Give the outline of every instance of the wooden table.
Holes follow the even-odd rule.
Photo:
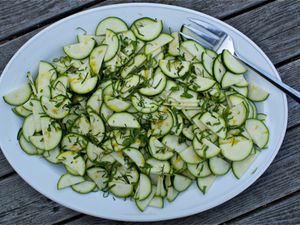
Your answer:
[[[284,142],[276,158],[264,174],[249,188],[233,199],[219,206],[207,211],[190,217],[157,223],[158,224],[207,224],[234,223],[242,224],[246,223],[259,224],[293,224],[300,223],[300,105],[289,99],[289,115],[288,128]],[[270,58],[278,70],[284,82],[300,91],[300,0],[282,0],[278,1],[258,0],[216,0],[212,1],[204,0],[195,1],[185,0],[162,0],[153,2],[178,5],[200,11],[220,19],[240,30],[258,44]],[[133,1],[111,0],[104,1],[90,0],[1,0],[0,5],[0,70],[2,71],[9,60],[18,49],[32,36],[50,24],[60,19],[80,11],[95,7],[111,4],[129,2]],[[94,224],[125,224],[125,223],[96,218],[84,215],[66,208],[46,198],[33,189],[17,175],[0,152],[0,224]]]

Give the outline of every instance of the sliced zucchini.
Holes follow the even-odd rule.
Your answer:
[[[162,138],[162,143],[171,149],[177,152],[178,153],[179,153],[184,150],[188,148],[188,146],[185,142],[181,142],[179,138],[179,136],[173,135],[169,135],[171,134],[164,136],[163,140]]]
[[[154,196],[156,192],[156,187],[154,186],[152,186],[152,189],[150,194],[146,199],[142,200],[135,200],[136,205],[141,212],[143,212],[147,207],[150,203]]]
[[[214,157],[213,157],[208,160],[209,164],[209,167],[211,171],[214,175],[218,175],[219,176],[224,175],[229,171],[231,167],[230,163],[223,159],[223,158],[216,156]]]
[[[124,112],[120,112],[122,113],[115,113],[113,114],[108,118],[107,122],[110,127],[123,128],[140,128],[140,124],[138,121],[132,114]]]
[[[221,138],[225,138],[226,136],[227,130],[226,125],[224,120],[218,113],[214,112],[210,113],[211,112],[205,112],[200,118],[201,122],[214,133]]]
[[[128,197],[132,194],[134,189],[133,190],[133,185],[131,184],[115,182],[116,181],[111,181],[113,182],[109,182],[108,186],[110,191],[114,196],[124,198]]]
[[[112,110],[116,112],[120,112],[125,111],[130,108],[131,105],[130,102],[125,101],[118,98],[113,97],[109,96],[104,96],[104,101],[107,107]]]
[[[90,131],[91,127],[91,124],[88,118],[83,114],[76,119],[72,125],[71,132],[83,135],[87,135]]]
[[[98,113],[100,112],[100,108],[102,104],[103,99],[102,98],[102,94],[103,90],[100,88],[98,88],[91,96],[88,100],[86,106],[87,107],[91,109],[95,112]]]
[[[153,100],[146,97],[142,96],[137,93],[135,93],[131,98],[131,100],[132,104],[137,111],[144,113],[150,113],[155,112],[158,108],[159,106],[157,102]]]
[[[184,76],[190,69],[190,62],[177,60],[160,60],[159,62],[159,66],[165,75],[172,78],[176,78]]]
[[[85,162],[83,158],[77,153],[73,151],[66,151],[62,153],[57,157],[65,166],[72,168],[71,169],[77,173],[79,174],[77,175],[83,176],[85,172]]]
[[[54,98],[57,96],[62,95],[67,97],[71,97],[71,94],[67,92],[69,87],[69,81],[68,76],[62,75],[64,76],[60,76],[56,79],[51,87],[51,97]]]
[[[34,146],[24,138],[23,134],[21,134],[19,138],[19,144],[22,150],[29,155],[34,155],[38,154],[38,151],[36,147]]]
[[[9,104],[11,105],[18,106],[22,105],[28,101],[30,99],[32,92],[31,88],[29,84],[24,84],[26,85],[23,85],[19,88],[15,90],[4,96],[3,97],[4,101]]]
[[[104,62],[107,62],[113,58],[117,53],[120,47],[120,42],[118,37],[116,33],[115,33],[111,30],[110,29],[106,29],[106,35],[104,43],[108,46],[107,47],[104,58]]]
[[[177,174],[175,174],[173,180],[173,184],[176,191],[181,192],[185,191],[192,183],[192,180],[190,178]]]
[[[14,108],[12,108],[12,111],[19,116],[23,117],[27,117],[28,116],[32,113],[31,111],[26,109],[25,107],[21,105],[22,106],[18,106]]]
[[[143,54],[139,54],[137,55],[129,61],[127,65],[125,65],[121,72],[121,76],[124,78],[128,76],[128,74],[132,73],[143,64],[146,60],[146,56]]]
[[[218,55],[214,52],[210,50],[206,49],[206,50],[202,55],[202,59],[203,65],[206,71],[212,76],[213,76],[213,67],[214,61],[217,56]]]
[[[79,193],[82,194],[86,194],[91,192],[96,188],[96,184],[94,182],[90,181],[86,181],[79,183],[71,186],[74,191]]]
[[[159,36],[162,31],[163,27],[163,24],[161,20],[154,20],[150,18],[146,17],[142,18],[141,18],[133,22],[131,29],[134,33],[136,37],[144,41],[149,41],[153,40]]]
[[[250,154],[253,147],[253,142],[250,140],[242,136],[234,136],[219,141],[219,146],[221,150],[222,154],[225,158],[230,160],[233,161],[239,161],[244,159]]]
[[[216,80],[220,83],[223,77],[226,72],[226,68],[225,67],[223,64],[222,59],[222,55],[220,55],[216,57],[213,64],[213,74]]]
[[[104,169],[99,167],[94,167],[92,168],[91,168],[86,171],[89,178],[96,184],[99,189],[99,190],[103,190],[107,185],[108,179],[109,181],[109,176],[108,172]]]
[[[259,148],[263,148],[267,145],[269,138],[269,131],[265,123],[260,120],[254,119],[247,119],[245,124],[245,128],[247,132],[250,136],[253,141]]]
[[[196,42],[191,40],[187,40],[187,41],[182,42],[180,48],[181,55],[183,55],[185,59],[185,60],[189,61],[196,60],[201,62],[202,60],[202,55],[205,51],[205,48],[201,46],[201,45]]]
[[[52,81],[56,80],[57,76],[57,74],[55,68],[49,63],[45,61],[40,61],[39,66],[39,71],[36,79],[35,82],[36,87],[38,96],[43,96],[50,97],[51,95],[50,87]]]
[[[58,161],[57,157],[60,153],[60,149],[58,145],[56,148],[50,151],[44,151],[43,156],[45,159],[52,163],[57,164],[59,163],[59,159]]]
[[[158,111],[154,112],[152,115],[151,127],[152,131],[152,135],[159,136],[163,136],[169,133],[171,130],[174,124],[174,122],[172,114],[168,108],[164,106],[161,106]]]
[[[123,152],[139,167],[144,167],[145,163],[145,160],[143,155],[138,149],[132,148],[126,148]]]
[[[232,169],[233,173],[237,179],[240,179],[246,172],[253,162],[257,157],[259,153],[259,151],[253,151],[247,158],[241,161],[237,161],[232,163]]]
[[[164,206],[164,202],[162,197],[154,196],[152,200],[150,201],[149,206],[157,208],[163,208]]]
[[[90,127],[89,136],[91,140],[98,144],[101,143],[105,136],[105,134],[106,132],[104,123],[100,116],[96,113],[92,112],[93,113],[89,113],[90,125]]]
[[[68,115],[70,108],[71,101],[67,98],[64,96],[60,95],[50,99],[48,97],[42,96],[41,99],[41,104],[43,108],[43,109],[48,116],[54,119],[63,119],[64,117]]]
[[[106,52],[108,48],[108,46],[106,45],[100,45],[93,49],[91,53],[89,58],[89,62],[91,69],[91,70],[93,73],[94,74],[99,74],[102,64],[103,61],[105,56],[106,56]]]
[[[173,39],[173,37],[172,36],[168,34],[163,33],[158,36],[158,37],[153,40],[149,42],[145,45],[145,54],[150,54],[156,50],[171,42]]]
[[[70,87],[72,91],[78,94],[86,94],[90,92],[95,88],[97,84],[98,78],[97,76],[91,77],[87,74],[85,76],[81,76],[77,74],[71,74],[69,79],[70,83]]]
[[[270,94],[258,86],[254,84],[250,83],[249,82],[248,89],[248,98],[252,101],[258,102],[263,101],[267,99],[269,95]]]
[[[68,133],[70,134],[65,135],[62,140],[61,142],[61,146],[62,150],[70,150],[76,152],[83,151],[81,150],[85,149],[88,144],[88,142],[86,138],[81,135],[73,133]]]
[[[187,168],[188,170],[193,176],[198,177],[206,177],[210,175],[211,175],[211,174],[210,168],[207,161],[201,161],[197,164],[187,164]]]
[[[152,136],[149,140],[149,149],[151,156],[159,160],[166,160],[170,159],[173,155],[174,154],[172,150],[158,140],[156,137]]]
[[[63,175],[62,175],[58,181],[57,185],[57,189],[62,189],[85,181],[83,177],[81,176],[75,176],[67,173]]]
[[[89,56],[93,49],[95,45],[95,40],[93,39],[88,39],[84,41],[74,44],[64,46],[64,50],[65,54],[74,59],[83,59]]]
[[[222,88],[227,88],[233,85],[235,85],[241,82],[244,78],[242,74],[234,74],[228,71],[226,72],[225,73],[222,78],[221,83]]]
[[[173,40],[169,43],[168,50],[168,54],[172,55],[173,56],[179,56],[180,54],[179,48],[180,40],[179,33],[177,32],[172,32],[174,33],[171,33],[172,38],[173,36]]]
[[[128,30],[127,24],[121,19],[117,17],[106,17],[106,18],[100,21],[96,29],[96,35],[104,35],[106,34],[106,30],[108,29],[112,30],[112,31],[117,33],[122,32]]]
[[[227,50],[225,48],[222,53],[222,58],[223,62],[227,69],[233,73],[238,74],[242,74],[246,72],[247,71],[245,67]]]
[[[229,110],[228,121],[228,125],[231,127],[238,127],[244,124],[246,120],[248,117],[248,109],[243,101],[239,104],[234,106]]]
[[[207,158],[211,158],[219,154],[220,152],[220,148],[205,138],[202,138],[200,142],[196,136],[193,139],[193,147],[195,151],[200,157],[205,159]]]
[[[146,199],[147,198],[148,198],[152,191],[152,187],[150,178],[146,175],[142,173],[141,172],[138,184],[134,197],[135,200],[137,200],[141,201]]]
[[[190,146],[185,149],[179,152],[179,154],[183,160],[184,161],[187,163],[192,164],[196,164],[200,162],[201,160],[201,159],[195,152],[192,146]]]
[[[215,180],[217,178],[213,175],[212,175],[205,177],[201,178],[197,178],[197,185],[200,191],[201,191],[204,195],[207,191],[211,186]]]
[[[171,169],[170,165],[168,161],[162,161],[152,158],[150,158],[146,160],[146,162],[148,166],[148,172],[151,174],[158,174],[162,175],[165,174],[169,174],[171,170]]]
[[[148,96],[152,96],[157,95],[163,91],[165,89],[167,81],[166,77],[161,70],[161,69],[157,68],[155,72],[153,78],[150,79],[149,83],[150,84],[145,87],[139,89],[139,92],[143,95]]]

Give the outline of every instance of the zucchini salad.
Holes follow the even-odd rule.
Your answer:
[[[17,136],[21,149],[29,155],[38,155],[52,163],[64,165],[65,171],[57,182],[57,189],[70,188],[76,192],[83,194],[100,191],[105,197],[109,194],[121,198],[128,198],[134,202],[140,211],[144,211],[148,206],[163,208],[165,200],[172,202],[182,192],[188,189],[194,180],[200,190],[199,194],[205,194],[218,176],[224,176],[231,170],[237,179],[241,178],[262,149],[267,148],[269,132],[265,123],[266,115],[257,111],[255,103],[266,100],[269,94],[260,87],[247,81],[244,76],[246,69],[229,51],[225,50],[220,54],[205,48],[196,42],[182,38],[178,32],[166,32],[167,28],[163,29],[163,21],[149,18],[141,18],[135,21],[129,26],[122,20],[116,17],[109,17],[99,22],[94,34],[83,33],[77,36],[77,42],[63,47],[65,55],[50,62],[40,61],[38,73],[35,77],[27,73],[28,82],[4,96],[5,102],[13,106],[12,111],[25,119]]]

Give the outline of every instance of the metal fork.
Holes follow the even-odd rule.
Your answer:
[[[254,71],[262,77],[287,94],[300,104],[300,92],[292,88],[276,78],[263,72],[253,64],[248,61],[237,52],[234,46],[234,43],[231,37],[226,33],[215,26],[207,22],[202,21],[198,19],[192,18],[188,18],[188,20],[197,25],[198,29],[195,28],[190,25],[183,25],[191,32],[188,34],[181,32],[179,33],[185,38],[190,39],[195,41],[199,43],[205,47],[213,50],[220,54],[224,49],[229,50],[235,57]]]

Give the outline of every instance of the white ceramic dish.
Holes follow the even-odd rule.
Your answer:
[[[266,123],[270,130],[269,148],[261,153],[252,166],[239,181],[230,173],[223,177],[219,177],[205,196],[201,194],[195,184],[170,204],[166,203],[163,209],[148,208],[144,213],[139,212],[133,202],[120,199],[114,201],[112,197],[105,198],[98,192],[85,195],[78,194],[69,189],[56,191],[56,182],[64,171],[62,167],[54,165],[39,157],[30,157],[20,150],[16,137],[22,120],[12,113],[11,108],[0,98],[0,122],[1,126],[0,133],[0,142],[3,153],[16,171],[25,181],[38,191],[49,198],[65,206],[83,213],[104,218],[127,221],[153,221],[177,218],[201,212],[221,204],[239,194],[257,180],[268,167],[276,155],[282,143],[285,133],[287,122],[287,103],[285,95],[256,75],[248,73],[248,78],[256,82],[270,93],[268,100],[263,103],[257,104],[258,111],[266,113],[268,117]],[[76,34],[81,31],[76,30],[77,27],[82,27],[92,34],[98,22],[108,16],[118,16],[130,23],[136,19],[145,16],[162,19],[166,31],[169,27],[173,30],[178,30],[183,23],[187,21],[186,17],[197,17],[210,22],[231,35],[240,53],[244,53],[245,57],[271,75],[280,78],[271,62],[258,46],[244,35],[232,27],[214,18],[195,11],[179,7],[157,4],[147,4],[137,3],[135,4],[123,4],[101,7],[85,11],[66,18],[51,25],[33,37],[17,52],[7,65],[0,78],[0,96],[2,96],[26,81],[26,71],[32,71],[34,75],[37,71],[39,59],[49,60],[63,54],[62,46],[74,42]]]

